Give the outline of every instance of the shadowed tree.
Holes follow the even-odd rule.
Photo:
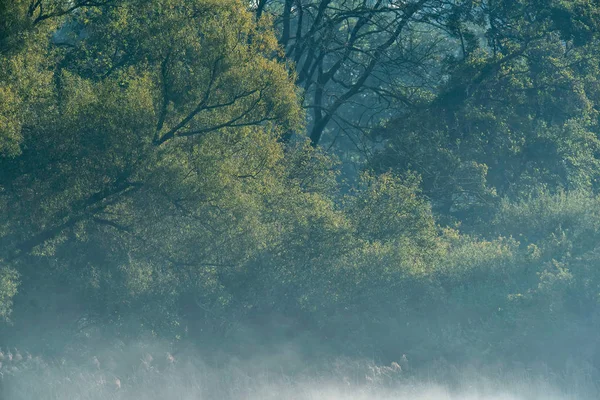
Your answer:
[[[436,86],[439,78],[435,76],[436,59],[449,50],[445,40],[445,31],[457,9],[470,6],[435,0],[414,0],[402,2],[391,0],[259,0],[253,4],[257,19],[269,14],[278,29],[278,39],[288,61],[296,70],[296,82],[304,91],[303,105],[309,112],[309,135],[313,146],[318,145],[327,129],[335,132],[329,143],[339,134],[347,134],[353,140],[393,114],[394,110],[412,108],[415,92],[422,88]]]
[[[567,2],[553,1],[531,2],[496,1],[483,3],[471,9],[473,23],[468,25],[471,37],[478,37],[465,52],[466,56],[452,57],[446,60],[446,81],[437,91],[429,93],[419,102],[420,106],[390,121],[382,132],[388,140],[385,148],[373,160],[373,166],[381,172],[414,170],[423,177],[424,189],[439,213],[465,221],[491,217],[498,198],[506,196],[514,199],[543,185],[551,189],[598,189],[598,183],[598,84],[597,75],[599,55],[596,37],[598,8],[588,2]]]

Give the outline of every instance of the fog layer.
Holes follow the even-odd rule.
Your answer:
[[[138,344],[119,349],[114,348],[96,352],[94,356],[80,358],[79,362],[74,361],[76,357],[62,358],[51,361],[16,351],[3,352],[5,362],[2,368],[2,400],[135,400],[139,399],[158,400],[268,400],[272,399],[303,400],[565,400],[594,399],[597,392],[592,381],[581,371],[573,371],[572,377],[551,380],[543,371],[491,368],[482,369],[473,366],[457,369],[442,363],[430,366],[426,374],[415,374],[410,369],[409,360],[403,359],[388,365],[378,365],[371,361],[339,359],[318,365],[308,365],[292,350],[246,360],[232,359],[205,363],[200,354],[182,353],[175,355],[163,346]]]

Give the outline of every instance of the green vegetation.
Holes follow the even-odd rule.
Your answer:
[[[33,351],[59,354],[70,346],[92,344],[100,339],[134,340],[148,334],[177,346],[246,356],[277,344],[295,342],[310,357],[327,354],[376,358],[386,364],[408,357],[413,371],[442,358],[449,363],[543,363],[556,373],[566,370],[568,362],[584,365],[600,377],[600,98],[600,6],[588,0],[488,0],[484,1],[298,0],[0,0],[0,318],[0,346],[24,346]]]

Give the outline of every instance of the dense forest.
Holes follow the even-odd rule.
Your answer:
[[[246,357],[291,342],[307,357],[367,357],[387,365],[403,359],[413,372],[440,360],[452,365],[472,363],[528,366],[541,364],[558,376],[575,364],[600,379],[600,4],[587,0],[0,0],[0,346],[6,354],[39,354],[47,358],[104,343],[129,343],[149,337],[177,347]]]

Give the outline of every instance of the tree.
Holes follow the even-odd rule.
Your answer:
[[[422,99],[420,107],[388,123],[384,136],[389,138],[385,149],[374,159],[373,166],[382,173],[391,168],[398,171],[413,170],[422,175],[426,194],[430,197],[439,213],[465,221],[477,216],[490,216],[498,198],[508,196],[514,199],[542,184],[552,188],[597,190],[597,170],[598,128],[596,119],[598,98],[596,74],[598,51],[594,38],[597,31],[592,15],[598,12],[595,7],[583,2],[569,5],[551,1],[543,7],[536,2],[496,2],[473,8],[473,21],[482,21],[480,26],[470,26],[471,37],[480,37],[462,59],[449,58],[446,85]],[[571,15],[576,24],[572,26],[565,22],[565,15]]]
[[[299,125],[300,116],[295,87],[285,68],[273,59],[277,43],[267,26],[257,24],[239,1],[206,1],[184,2],[167,0],[151,3],[136,0],[105,3],[79,2],[68,8],[57,8],[63,3],[37,3],[37,11],[26,15],[35,38],[23,44],[22,50],[3,54],[5,95],[16,96],[1,116],[15,121],[1,138],[7,145],[0,163],[0,181],[2,209],[1,260],[20,274],[25,297],[46,277],[50,290],[63,279],[82,293],[94,287],[99,297],[85,296],[100,308],[129,301],[137,292],[162,291],[186,274],[197,274],[196,283],[209,286],[217,265],[234,265],[260,246],[262,228],[252,215],[262,198],[260,193],[274,177],[271,171],[283,154],[277,139],[283,131]],[[123,285],[114,285],[114,276],[121,276]],[[229,251],[218,254],[219,245]]]
[[[332,141],[340,134],[348,134],[352,140],[361,139],[361,135],[392,115],[395,110],[413,106],[415,88],[437,86],[436,78],[430,79],[431,71],[436,69],[435,59],[446,50],[442,43],[444,39],[443,32],[454,7],[442,1],[417,0],[406,2],[383,0],[362,0],[342,1],[320,0],[261,0],[254,3],[254,10],[258,19],[270,14],[278,29],[278,39],[288,61],[295,69],[297,75],[296,82],[304,91],[303,104],[309,113],[309,136],[314,147],[320,142],[324,133],[328,129],[336,132]]]

